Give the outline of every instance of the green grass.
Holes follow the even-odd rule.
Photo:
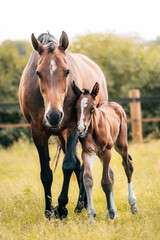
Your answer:
[[[86,211],[85,209],[80,215],[74,214],[74,210],[78,196],[78,189],[76,180],[74,174],[72,177],[69,192],[69,202],[67,206],[69,212],[67,220],[62,221],[53,219],[49,222],[44,216],[44,197],[42,185],[40,181],[40,171],[38,155],[34,145],[27,142],[20,141],[8,149],[0,149],[0,239],[14,240],[33,239],[41,239],[76,240],[81,239],[98,240],[102,239],[113,240],[147,239],[154,240],[160,239],[160,140],[138,145],[129,145],[129,151],[133,158],[133,162],[135,169],[133,177],[133,182],[134,192],[137,198],[137,204],[140,211],[135,215],[131,214],[129,205],[127,201],[127,182],[121,162],[120,156],[113,150],[111,165],[114,170],[115,178],[115,184],[114,189],[115,201],[119,215],[117,220],[111,221],[107,220],[106,215],[106,200],[100,184],[102,168],[100,161],[97,158],[96,160],[93,172],[94,178],[94,183],[93,194],[94,204],[97,214],[95,224],[89,224]],[[61,169],[63,154],[61,154],[60,160],[53,179],[52,191],[53,199],[53,206],[57,205],[57,200],[61,189],[63,177]],[[50,154],[53,159],[56,147],[50,144]]]

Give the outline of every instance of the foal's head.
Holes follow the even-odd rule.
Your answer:
[[[95,84],[90,94],[88,89],[83,89],[83,91],[80,90],[75,84],[75,82],[73,82],[73,90],[78,99],[77,102],[76,106],[77,110],[77,127],[78,133],[81,138],[85,137],[88,130],[88,128],[91,122],[91,117],[93,113],[96,106],[95,103],[95,99],[99,91],[99,84],[97,81]]]
[[[69,74],[70,69],[68,64],[66,60],[66,50],[69,44],[67,33],[63,32],[60,38],[59,43],[56,41],[54,37],[49,34],[48,40],[45,41],[45,37],[41,42],[40,38],[36,39],[33,33],[32,36],[32,44],[34,48],[39,54],[39,59],[37,67],[36,72],[39,78],[39,83],[40,91],[44,101],[45,111],[44,116],[46,124],[50,127],[55,128],[59,127],[62,121],[64,113],[63,112],[63,107],[64,99],[68,89],[67,78]]]

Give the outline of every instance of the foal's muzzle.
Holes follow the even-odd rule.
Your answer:
[[[45,116],[47,123],[48,126],[52,128],[56,128],[59,127],[61,122],[62,122],[63,116],[63,112],[62,112],[58,110],[52,110],[54,111],[49,110],[46,114]]]
[[[78,127],[77,128],[79,137],[84,138],[86,135],[87,131],[87,127],[85,125],[83,129],[82,129]]]

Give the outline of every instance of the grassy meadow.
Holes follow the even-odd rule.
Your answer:
[[[67,219],[62,221],[53,219],[50,221],[44,218],[44,197],[42,185],[40,179],[40,171],[38,155],[34,145],[28,142],[20,141],[7,149],[0,148],[0,239],[14,240],[33,239],[75,240],[86,240],[98,240],[102,239],[113,240],[151,239],[149,240],[160,239],[160,140],[153,140],[143,144],[137,145],[129,144],[129,151],[133,158],[133,162],[135,169],[133,177],[133,182],[134,192],[137,198],[137,204],[140,211],[135,215],[131,214],[129,205],[127,200],[128,190],[127,182],[121,162],[120,156],[113,150],[111,165],[114,171],[115,177],[115,182],[114,191],[115,201],[119,216],[115,221],[107,220],[106,215],[106,203],[105,196],[100,185],[102,168],[100,161],[96,159],[93,171],[94,179],[93,195],[95,208],[97,213],[95,224],[89,224],[86,209],[79,215],[75,214],[74,211],[78,196],[78,189],[76,180],[74,174],[72,177],[69,190],[69,202],[67,206],[69,213]],[[59,163],[53,178],[52,191],[53,201],[53,205],[57,206],[57,200],[61,190],[63,177],[61,168],[62,164],[63,154],[61,153]],[[50,144],[50,153],[52,160],[56,150],[56,146]]]

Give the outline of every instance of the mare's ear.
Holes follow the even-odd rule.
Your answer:
[[[73,82],[72,88],[74,92],[78,99],[79,99],[80,95],[81,97],[82,92],[76,85],[74,81]]]
[[[31,39],[34,50],[35,49],[40,55],[43,51],[43,46],[36,38],[32,32]]]
[[[60,38],[59,43],[59,47],[61,51],[65,51],[67,49],[69,44],[69,40],[67,34],[63,31]]]
[[[99,89],[99,84],[100,83],[96,82],[92,90],[91,95],[94,99],[96,99],[94,98],[98,95]]]

